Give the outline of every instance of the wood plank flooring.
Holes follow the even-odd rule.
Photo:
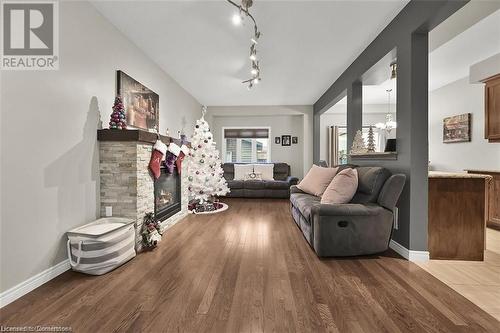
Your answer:
[[[421,267],[462,295],[499,320],[500,320],[500,230],[487,228],[486,235],[486,249],[484,257],[484,261],[466,261],[444,260],[431,260],[427,262],[418,263]]]
[[[392,252],[377,256],[336,259],[318,259],[290,217],[288,200],[228,199],[229,211],[213,215],[190,216],[167,231],[159,248],[152,252],[142,254],[118,269],[104,276],[94,277],[72,272],[65,273],[13,303],[0,310],[0,325],[46,325],[71,326],[74,332],[271,332],[500,332],[500,322],[418,266],[402,259]]]

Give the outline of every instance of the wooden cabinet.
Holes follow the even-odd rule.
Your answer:
[[[494,177],[489,185],[489,200],[488,207],[487,226],[495,228],[500,229],[500,170],[496,171],[476,170],[465,170],[469,173],[474,174],[485,174]]]
[[[431,259],[464,260],[482,261],[484,259],[486,222],[488,195],[487,185],[490,181],[490,176],[471,174],[461,174],[429,172],[428,246]]]
[[[500,74],[489,79],[485,81],[485,138],[489,140],[489,142],[500,142]]]

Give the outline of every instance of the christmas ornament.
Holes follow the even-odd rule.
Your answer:
[[[350,152],[350,154],[363,154],[367,152],[367,151],[364,140],[362,136],[362,131],[360,130],[358,130],[354,138],[352,146]]]
[[[122,100],[120,96],[116,96],[115,99],[114,104],[112,108],[113,111],[110,117],[109,128],[112,129],[126,129],[127,126],[126,121],[125,112]]]
[[[160,176],[160,166],[161,162],[165,157],[167,151],[167,147],[162,141],[158,139],[154,145],[149,164],[149,167],[156,181]]]
[[[188,194],[195,211],[196,212],[198,206],[204,211],[213,207],[217,196],[225,195],[229,190],[227,183],[223,176],[223,172],[218,152],[213,141],[213,136],[210,132],[209,125],[204,118],[206,108],[204,107],[202,113],[202,117],[196,121],[194,132],[191,140],[191,144],[193,148],[188,151],[184,152],[185,156],[184,160],[186,164],[185,175],[190,182]],[[197,149],[199,157],[196,158],[194,152]]]

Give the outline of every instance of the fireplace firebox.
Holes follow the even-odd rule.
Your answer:
[[[181,180],[176,168],[175,167],[171,174],[167,172],[166,168],[162,167],[161,170],[160,177],[154,182],[154,198],[155,216],[157,220],[162,221],[181,211]]]

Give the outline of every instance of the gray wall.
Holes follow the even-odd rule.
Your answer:
[[[468,76],[433,91],[429,95],[429,158],[432,170],[449,171],[462,171],[466,169],[481,169],[485,170],[500,169],[500,144],[489,143],[484,137],[484,84],[470,84]],[[443,143],[443,118],[464,113],[472,113],[471,142],[453,143]]]
[[[257,126],[262,126],[271,127],[271,157],[274,162],[285,162],[291,165],[291,174],[300,178],[308,171],[312,164],[312,106],[209,106],[208,111],[207,120],[210,124],[216,140],[218,149],[221,149],[222,127]],[[298,144],[287,147],[274,144],[274,137],[284,135],[298,136],[299,140]]]
[[[361,165],[380,165],[388,168],[394,173],[399,172],[407,174],[407,182],[398,204],[400,211],[399,229],[394,231],[393,239],[410,250],[427,250],[427,223],[428,197],[427,190],[428,125],[428,32],[464,5],[468,1],[453,1],[411,1],[346,70],[314,105],[314,161],[319,160],[320,140],[319,117],[339,100],[347,91],[348,129],[348,137],[352,138],[355,132],[361,125],[361,107],[362,93],[360,80],[363,74],[393,49],[397,48],[398,73],[397,88],[397,106],[398,128],[397,132],[398,148],[398,157],[397,161],[383,160],[369,161],[353,160],[352,162]]]
[[[2,71],[1,76],[1,209],[1,250],[0,291],[5,290],[66,259],[65,234],[67,230],[95,219],[98,215],[99,199],[99,161],[96,131],[101,120],[106,128],[115,94],[115,70],[121,69],[160,94],[160,128],[163,133],[168,126],[173,134],[185,124],[189,133],[195,119],[200,116],[200,104],[107,21],[88,2],[60,2],[60,69],[56,71]]]

